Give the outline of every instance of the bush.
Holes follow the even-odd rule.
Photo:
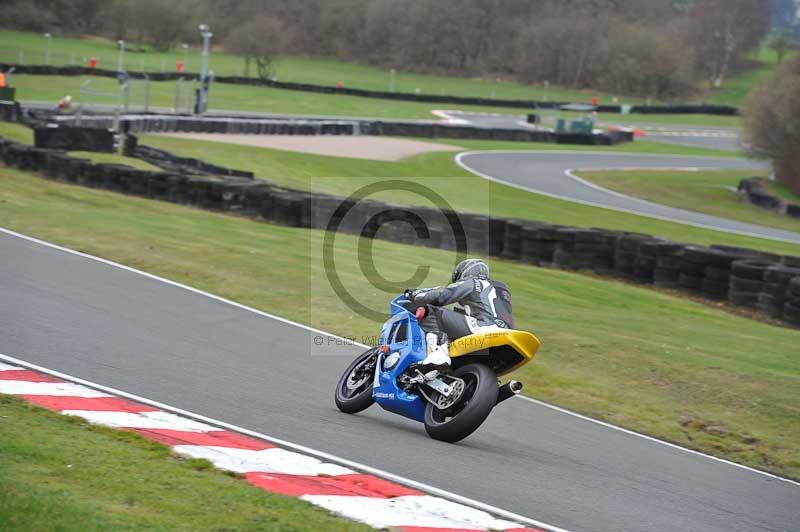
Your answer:
[[[775,75],[752,93],[746,101],[744,131],[746,142],[750,145],[749,149],[755,155],[771,159],[776,178],[796,193],[800,195],[800,152],[797,148],[800,144],[800,54],[785,62]]]

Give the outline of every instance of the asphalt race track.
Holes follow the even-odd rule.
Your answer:
[[[643,123],[629,123],[616,121],[613,114],[601,113],[596,124],[598,128],[604,128],[610,125],[625,127],[639,128],[646,132],[646,140],[728,151],[741,151],[738,129],[721,127]],[[527,115],[515,115],[460,111],[441,111],[440,114],[458,122],[481,127],[496,128],[513,128],[530,127],[526,122]],[[546,127],[553,127],[555,119],[558,115],[558,111],[544,111],[540,113]]]
[[[630,212],[637,214],[716,230],[796,243],[800,243],[800,233],[727,219],[653,203],[592,186],[566,174],[571,169],[658,168],[692,168],[753,169],[762,168],[760,163],[743,159],[723,157],[702,157],[613,153],[508,151],[469,152],[457,155],[457,162],[467,169],[483,177],[533,191],[573,201]]]
[[[358,348],[331,346],[329,356],[310,355],[316,332],[257,314],[139,274],[0,232],[0,353],[363,463],[576,532],[583,531],[796,531],[800,522],[800,486],[596,424],[522,399],[511,400],[499,406],[480,431],[458,445],[450,445],[429,439],[420,425],[374,408],[353,417],[337,412],[332,397],[335,381]]]

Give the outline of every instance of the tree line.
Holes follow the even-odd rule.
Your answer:
[[[685,97],[703,83],[718,88],[732,72],[746,64],[748,53],[762,41],[769,27],[769,0],[170,0],[4,0],[2,26],[33,31],[59,31],[66,34],[95,34],[148,44],[161,51],[183,42],[198,42],[197,23],[211,23],[215,42],[255,63],[258,76],[270,76],[270,60],[277,55],[328,56],[359,63],[414,72],[509,79],[662,99]]]

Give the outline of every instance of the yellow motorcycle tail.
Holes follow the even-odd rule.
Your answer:
[[[512,372],[533,359],[541,344],[538,338],[530,332],[508,329],[492,329],[465,336],[449,342],[449,353],[454,365],[475,361],[484,363],[492,368],[498,376]]]

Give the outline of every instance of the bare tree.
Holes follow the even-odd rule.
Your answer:
[[[751,152],[755,155],[771,159],[776,178],[792,189],[796,193],[800,195],[800,129],[797,125],[797,117],[800,117],[800,54],[783,63],[777,74],[748,96],[745,111],[744,133]]]
[[[280,37],[282,30],[282,25],[278,20],[261,14],[245,22],[238,27],[227,38],[225,44],[226,50],[242,55],[245,61],[244,76],[249,78],[251,60],[256,64],[258,77],[263,79],[272,77],[274,73],[274,57],[278,51]]]
[[[78,32],[100,31],[112,38],[151,43],[156,49],[165,49],[177,42],[198,42],[197,24],[204,21],[213,25],[215,44],[243,55],[247,75],[255,62],[261,76],[271,76],[272,58],[278,53],[336,58],[347,61],[418,72],[511,79],[601,90],[658,98],[678,98],[689,94],[698,79],[705,79],[713,86],[721,85],[731,70],[743,64],[746,53],[760,42],[767,24],[767,0],[170,0],[5,0],[14,6],[0,24],[39,31],[60,24]],[[101,14],[88,18],[80,14],[87,9]]]
[[[768,44],[769,48],[773,50],[776,54],[778,63],[781,63],[785,55],[793,45],[793,42],[788,31],[778,31],[771,35]]]
[[[712,87],[720,87],[734,64],[761,41],[766,31],[768,23],[768,9],[767,0],[697,0],[690,12],[691,29],[690,37],[696,52],[697,65]]]

